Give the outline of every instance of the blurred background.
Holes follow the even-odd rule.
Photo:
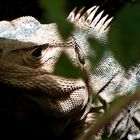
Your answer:
[[[29,1],[23,0],[1,0],[0,3],[0,20],[11,20],[17,18],[21,16],[25,16],[29,15],[34,17],[38,19],[39,20],[41,19],[44,11],[42,7],[40,5],[40,0],[27,0]],[[80,7],[86,6],[86,8],[88,8],[94,5],[100,5],[101,9],[105,9],[106,12],[112,16],[113,15],[122,7],[125,5],[130,4],[132,4],[136,2],[136,0],[64,0],[66,1],[65,6],[65,11],[68,16],[68,14],[75,6],[78,8],[82,8]],[[57,4],[57,2],[58,0],[56,0],[56,3],[53,4]]]

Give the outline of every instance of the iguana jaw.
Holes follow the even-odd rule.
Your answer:
[[[11,86],[20,90],[20,94],[23,90],[23,94],[29,98],[34,101],[48,114],[52,116],[59,117],[70,116],[74,113],[78,112],[83,109],[86,105],[88,101],[88,91],[85,82],[81,79],[75,79],[65,78],[60,76],[56,76],[48,73],[48,72],[44,70],[40,70],[22,66],[10,64],[3,63],[3,67],[0,68],[0,80],[2,79],[1,83],[2,82],[3,82]]]

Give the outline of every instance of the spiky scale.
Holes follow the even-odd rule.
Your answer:
[[[88,11],[84,14],[87,16],[86,20],[90,25],[91,23],[92,22],[94,17],[96,13],[99,8],[100,7],[92,7],[95,9],[92,10],[93,9],[88,9],[90,10]],[[91,10],[93,11],[89,12]]]
[[[74,21],[75,17],[75,13],[77,8],[76,6],[70,13],[68,17],[67,18],[68,20],[73,21]]]
[[[85,8],[84,6],[83,8],[81,8],[75,16],[75,20],[78,20],[80,17]]]

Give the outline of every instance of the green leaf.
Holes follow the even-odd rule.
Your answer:
[[[67,21],[65,21],[65,18],[64,20],[60,20],[59,23],[57,20],[58,29],[63,38],[63,39],[67,39],[71,34],[73,30],[74,26],[73,28],[73,24]]]
[[[104,54],[106,48],[104,43],[104,45],[102,44],[97,40],[93,38],[88,38],[88,43],[89,41],[91,52],[90,50],[89,59],[93,70],[95,68],[98,63],[102,58]]]
[[[70,60],[69,59],[67,55],[63,52],[59,58],[55,66],[54,74],[57,75],[66,77],[71,78],[78,78],[82,77],[83,73],[80,68],[74,66]]]
[[[127,7],[125,7],[118,15],[118,16],[115,21],[112,25],[110,29],[109,36],[109,46],[116,58],[125,69],[126,67],[126,69],[140,61],[140,4],[139,4]]]
[[[70,35],[73,30],[73,24],[69,22],[66,20],[67,16],[66,16],[64,8],[65,8],[65,0],[41,0],[39,1],[42,8],[44,8],[45,13],[43,14],[48,15],[48,18],[53,22],[57,23],[58,29],[63,38],[63,39],[67,39]]]

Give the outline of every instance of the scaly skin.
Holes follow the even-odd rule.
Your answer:
[[[56,24],[40,24],[37,20],[32,17],[21,17],[10,22],[6,21],[0,21],[0,27],[1,31],[0,36],[0,83],[8,85],[10,88],[15,89],[13,96],[9,95],[9,91],[2,94],[7,94],[8,98],[6,100],[3,106],[8,106],[6,105],[7,100],[14,113],[18,116],[18,112],[24,112],[25,117],[27,112],[32,112],[34,109],[31,104],[37,104],[34,106],[37,106],[45,113],[47,122],[46,133],[54,135],[60,135],[64,130],[67,125],[74,121],[79,121],[83,115],[86,109],[87,105],[89,101],[89,95],[87,87],[85,81],[81,78],[75,79],[59,76],[54,74],[55,65],[62,52],[65,53],[75,67],[80,67],[81,69],[83,64],[81,64],[76,53],[75,48],[74,40],[71,36],[68,40],[63,40],[57,31]],[[26,101],[28,108],[27,108],[24,102]],[[31,100],[29,104],[27,99]],[[20,94],[20,99],[17,99]],[[21,96],[24,99],[20,100]],[[17,107],[17,102],[20,102]],[[20,101],[16,101],[16,99]]]
[[[96,93],[98,93],[105,102],[109,103],[117,96],[123,95],[129,92],[134,92],[139,83],[139,66],[131,68],[126,72],[114,58],[112,54],[108,52],[103,56],[102,60],[94,71],[90,71],[90,64],[88,58],[91,53],[90,47],[87,38],[89,37],[93,37],[100,41],[103,44],[107,42],[107,34],[109,29],[108,25],[112,18],[107,20],[107,16],[101,18],[102,12],[95,16],[98,7],[94,6],[83,14],[81,9],[77,14],[75,10],[70,13],[67,19],[75,25],[75,29],[71,36],[66,40],[62,39],[54,23],[50,24],[42,24],[33,17],[23,17],[10,21],[1,21],[0,24],[0,83],[18,90],[17,95],[15,94],[21,100],[20,95],[25,97],[32,101],[47,115],[52,122],[47,122],[52,123],[48,129],[52,129],[56,135],[60,135],[69,124],[73,129],[73,124],[78,122],[78,124],[75,128],[80,124],[82,128],[76,138],[79,139],[79,137],[85,134],[88,124],[92,124],[96,117],[95,113],[90,113],[91,104],[91,95],[90,91],[91,89]],[[55,65],[60,56],[63,52],[67,55],[73,65],[86,73],[84,79],[82,78],[75,79],[54,75]],[[119,138],[127,137],[129,131],[133,134],[136,132],[138,135],[140,133],[135,124],[133,119],[139,120],[134,111],[133,106],[130,105],[126,110],[132,110],[127,115],[132,113],[135,115],[130,117],[130,124],[126,122],[124,125],[128,126],[128,130],[123,132],[125,128],[121,128],[121,122],[119,118],[122,114],[125,120],[125,110],[118,118],[119,122],[116,127],[116,121],[113,122],[108,129],[110,135],[115,134],[119,135]],[[139,109],[139,103],[136,103],[135,108],[137,110]],[[14,104],[17,100],[14,96],[14,100],[9,100]],[[131,130],[133,127],[136,131]],[[136,111],[138,115],[139,111]],[[7,92],[3,95],[7,94]]]

